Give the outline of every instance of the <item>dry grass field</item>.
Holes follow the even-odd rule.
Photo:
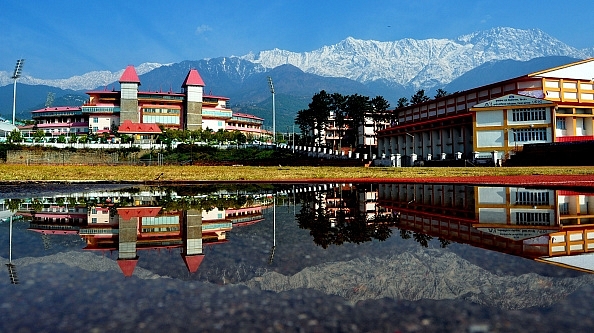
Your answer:
[[[516,167],[510,168],[476,167],[439,168],[416,167],[412,168],[356,167],[279,167],[221,166],[84,166],[68,165],[58,166],[40,165],[30,166],[22,165],[0,164],[0,182],[73,181],[98,181],[121,182],[130,181],[135,182],[166,181],[269,181],[353,179],[411,179],[428,178],[487,177],[530,176],[534,175],[579,176],[590,178],[594,177],[594,167]]]

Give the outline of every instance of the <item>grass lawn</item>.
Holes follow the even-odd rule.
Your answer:
[[[400,179],[460,177],[509,176],[536,175],[555,175],[594,176],[594,167],[468,167],[446,168],[412,167],[400,168],[376,167],[278,167],[222,166],[88,166],[68,165],[60,166],[38,165],[33,166],[4,164],[0,164],[0,182],[27,181],[74,181],[78,180],[99,181],[152,181],[157,179],[161,181],[277,181],[319,179],[339,179],[343,180],[354,179]]]

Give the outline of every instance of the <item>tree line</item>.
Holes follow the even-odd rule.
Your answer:
[[[342,146],[356,147],[362,132],[358,129],[365,124],[367,119],[372,121],[375,133],[382,124],[389,125],[395,125],[398,118],[397,109],[426,102],[431,98],[425,94],[424,89],[420,89],[409,98],[402,97],[397,101],[396,110],[389,110],[390,104],[381,96],[377,96],[371,99],[367,96],[357,94],[349,95],[343,95],[339,93],[327,93],[324,89],[313,96],[308,108],[298,111],[295,120],[301,131],[303,144],[313,144],[321,142],[324,131],[328,125],[334,125],[338,130]],[[449,95],[444,89],[437,89],[434,100]]]
[[[374,124],[391,120],[390,112],[388,112],[389,104],[381,95],[371,99],[367,96],[357,94],[349,95],[344,95],[337,93],[330,94],[323,90],[314,95],[307,108],[297,112],[295,122],[299,127],[305,139],[311,142],[304,142],[313,144],[321,141],[324,129],[329,125],[334,125],[340,131],[339,135],[343,140],[342,145],[356,146],[360,135],[358,128],[364,125],[366,118],[371,118]]]

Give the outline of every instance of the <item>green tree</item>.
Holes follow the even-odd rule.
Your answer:
[[[33,137],[36,143],[37,142],[41,142],[45,139],[46,135],[45,131],[39,129],[34,132]]]
[[[381,96],[377,96],[371,100],[371,107],[372,111],[371,114],[371,118],[373,121],[374,133],[381,129],[384,129],[385,127],[383,124],[390,122],[392,113],[388,111],[390,104]]]
[[[396,108],[403,108],[409,106],[409,102],[407,98],[406,97],[402,97],[398,99],[397,103]]]
[[[309,109],[313,116],[313,122],[314,135],[316,142],[321,142],[322,136],[327,123],[330,116],[332,99],[330,95],[326,91],[322,90],[321,92],[314,95],[312,101],[309,105]]]
[[[414,105],[423,103],[429,100],[430,99],[429,97],[425,95],[425,93],[424,89],[420,89],[412,96],[410,101],[411,105]]]
[[[60,134],[62,135],[59,135],[57,139],[57,143],[66,143],[66,136],[64,134]]]
[[[440,88],[438,88],[434,97],[434,99],[436,99],[447,96],[449,94],[446,91]]]
[[[365,122],[365,117],[371,113],[371,103],[369,97],[356,94],[348,96],[345,104],[346,112],[348,116],[352,121],[353,126],[352,131],[354,138],[354,145],[358,145],[360,133],[359,128],[363,126]]]
[[[314,123],[312,111],[311,113],[309,109],[303,109],[298,111],[295,119],[295,123],[299,126],[301,132],[306,139],[306,140],[312,137]],[[302,143],[307,144],[307,141]]]
[[[339,138],[338,147],[333,147],[334,149],[338,148],[339,150],[345,144],[347,144],[344,139],[344,135],[347,124],[346,106],[347,96],[344,96],[338,93],[334,93],[331,95],[332,97],[331,111],[334,115],[335,125],[338,130]]]
[[[124,144],[128,143],[132,143],[134,140],[135,139],[131,136],[126,134],[122,134],[120,137],[121,143],[125,143]]]
[[[17,129],[16,129],[12,131],[7,138],[7,141],[10,143],[15,143],[20,142],[23,140],[21,132]]]
[[[107,143],[110,138],[110,133],[108,132],[104,132],[101,138],[101,142],[103,143]]]

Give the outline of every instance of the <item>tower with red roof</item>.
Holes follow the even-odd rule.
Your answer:
[[[138,89],[140,85],[140,81],[133,65],[129,65],[125,70],[119,81],[121,86],[120,107],[120,125],[124,123],[124,121],[128,120],[134,123],[140,122],[138,108],[139,105],[138,100]]]
[[[125,276],[132,276],[134,270],[138,261],[137,250],[136,246],[138,237],[137,233],[138,223],[138,209],[134,207],[129,208],[122,208],[118,209],[119,218],[118,243],[118,258],[117,262]],[[159,208],[153,209],[158,212]]]
[[[184,117],[185,123],[185,128],[188,130],[197,130],[202,129],[202,112],[203,90],[205,85],[203,80],[196,69],[191,69],[181,87],[185,90],[185,113]]]
[[[202,210],[187,210],[185,213],[185,218],[186,222],[184,227],[182,236],[183,240],[182,257],[189,272],[193,273],[197,271],[204,258],[203,250],[202,231]]]

